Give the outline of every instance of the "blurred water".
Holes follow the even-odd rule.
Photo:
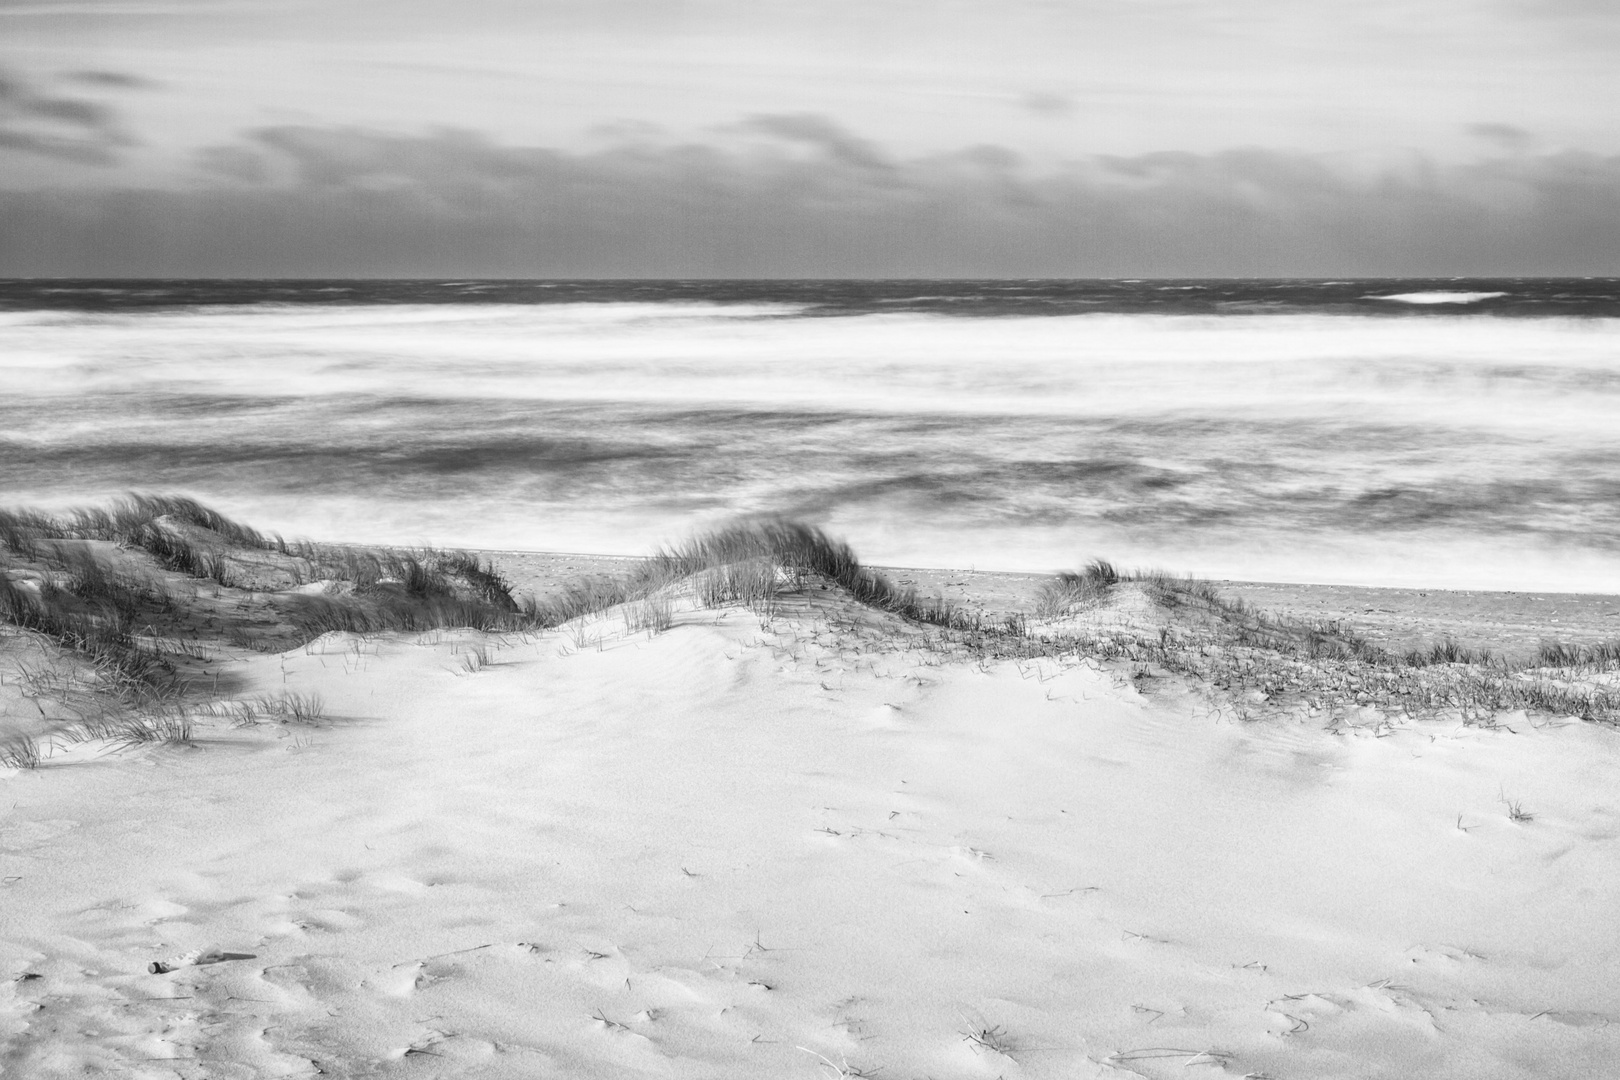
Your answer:
[[[0,503],[62,505],[133,489],[190,492],[264,527],[325,538],[635,554],[732,513],[781,512],[827,524],[872,562],[1049,570],[1098,556],[1247,579],[1620,592],[1620,292],[1615,283],[154,283],[0,283]]]

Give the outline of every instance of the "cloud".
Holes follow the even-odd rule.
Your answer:
[[[1620,158],[1583,153],[1496,156],[1458,167],[1423,161],[1358,174],[1305,155],[1260,149],[1089,158],[1040,172],[998,146],[913,158],[896,156],[818,117],[750,117],[727,143],[614,142],[589,152],[506,146],[467,130],[401,136],[356,128],[274,127],[206,152],[188,189],[13,193],[0,196],[0,274],[327,276],[1215,276],[1615,274],[1620,271]]]
[[[153,80],[131,73],[101,70],[85,70],[64,73],[62,77],[68,80],[92,86],[119,89],[134,89],[139,90],[160,88],[161,84]]]
[[[0,15],[20,18],[39,17],[56,20],[68,17],[99,19],[110,15],[127,16],[158,16],[189,15],[212,8],[231,6],[221,0],[0,0]]]
[[[98,102],[46,94],[17,77],[0,74],[0,152],[8,150],[80,164],[111,165],[117,161],[117,150],[133,141],[119,128],[114,111]]]
[[[814,114],[764,114],[750,117],[737,126],[738,130],[762,134],[824,152],[832,160],[864,169],[888,169],[892,165],[875,145],[850,133],[826,117]]]
[[[1527,146],[1534,141],[1534,136],[1527,130],[1510,124],[1495,122],[1470,124],[1467,129],[1471,135],[1506,149],[1519,149]]]
[[[1020,100],[1021,107],[1036,115],[1051,118],[1060,118],[1073,115],[1076,110],[1075,102],[1066,96],[1048,92],[1032,92],[1023,96]]]
[[[264,154],[250,147],[230,145],[205,148],[197,153],[197,165],[206,174],[226,180],[252,184],[266,183],[273,179],[271,163]]]

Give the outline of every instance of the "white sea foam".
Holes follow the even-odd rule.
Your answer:
[[[1423,305],[1444,304],[1467,304],[1510,295],[1505,292],[1433,291],[1422,291],[1407,293],[1372,296],[1367,298],[1389,301]]]
[[[1318,315],[1172,316],[1123,314],[972,318],[917,313],[804,317],[794,304],[615,303],[539,305],[263,306],[121,313],[0,314],[1,461],[10,471],[5,502],[74,501],[127,488],[190,490],[267,527],[331,538],[633,553],[735,512],[786,511],[831,524],[874,561],[1050,570],[1097,554],[1229,577],[1620,590],[1612,484],[1620,454],[1620,320]]]
[[[14,315],[0,325],[0,371],[34,394],[180,389],[216,394],[326,397],[345,393],[428,399],[575,400],[978,414],[1134,415],[1208,409],[1278,415],[1354,412],[1515,428],[1547,421],[1607,427],[1620,386],[1606,387],[1620,349],[1620,320],[1404,319],[1305,315],[1255,317],[1098,315],[972,319],[920,314],[801,318],[787,305],[572,304],[540,306],[290,307],[108,315]]]

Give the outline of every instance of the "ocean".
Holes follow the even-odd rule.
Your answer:
[[[635,555],[740,514],[785,514],[827,527],[875,564],[1045,571],[1097,558],[1227,579],[1620,594],[1620,279],[1411,281],[761,281],[561,282],[441,281],[0,281],[0,504],[57,507],[132,491],[188,492],[259,527],[319,539]]]

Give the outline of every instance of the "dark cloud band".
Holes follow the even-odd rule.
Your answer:
[[[120,128],[113,110],[99,102],[44,93],[27,80],[0,72],[0,149],[79,164],[105,166],[116,163],[118,150],[134,141]],[[114,77],[109,73],[95,73],[102,79]]]
[[[1457,167],[1424,162],[1367,175],[1337,170],[1310,156],[1255,149],[1088,159],[1040,173],[1001,147],[979,147],[923,158],[898,158],[816,116],[754,117],[733,129],[745,142],[724,146],[626,141],[592,153],[504,146],[467,131],[406,136],[351,129],[280,126],[206,153],[195,185],[183,191],[16,192],[0,195],[0,274],[196,276],[1244,276],[1620,274],[1620,158],[1584,153],[1504,154]]]

